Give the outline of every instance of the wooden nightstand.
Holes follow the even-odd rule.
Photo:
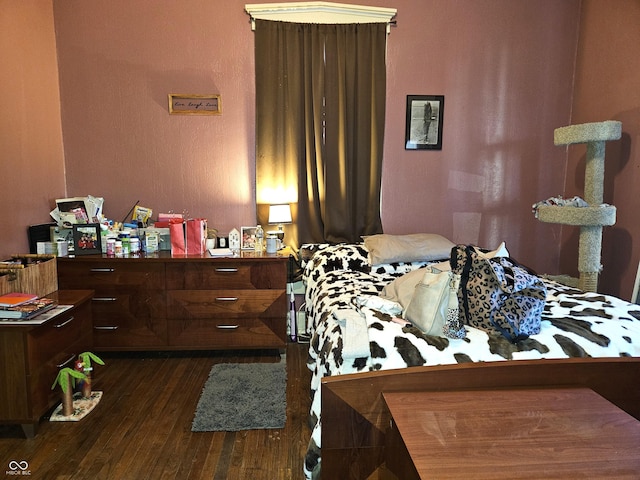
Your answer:
[[[580,478],[636,478],[640,469],[640,422],[588,388],[550,388],[509,390],[395,393],[383,393],[384,398],[392,417],[392,426],[386,433],[385,460],[388,479],[446,478],[451,479],[488,478],[497,479],[536,478],[571,479]]]
[[[60,391],[50,389],[59,370],[65,366],[72,367],[77,355],[91,349],[91,311],[89,302],[93,292],[89,290],[80,291],[58,291],[46,296],[56,299],[60,305],[72,305],[72,308],[40,324],[27,324],[16,322],[0,322],[0,423],[21,424],[25,435],[29,438],[34,437],[41,416],[61,400]]]

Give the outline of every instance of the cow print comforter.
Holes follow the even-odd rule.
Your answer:
[[[337,245],[304,245],[301,250],[305,286],[307,330],[311,336],[308,365],[312,373],[311,389],[312,403],[310,414],[313,429],[305,461],[305,476],[310,479],[318,477],[320,471],[321,437],[321,415],[320,382],[322,377],[367,371],[403,368],[413,366],[546,358],[640,356],[640,306],[609,296],[577,290],[545,279],[547,295],[540,333],[516,344],[509,343],[503,336],[468,327],[465,339],[452,339],[425,335],[415,327],[402,325],[393,321],[394,316],[370,301],[378,296],[386,284],[415,269],[424,267],[426,263],[401,263],[370,267],[363,243]]]

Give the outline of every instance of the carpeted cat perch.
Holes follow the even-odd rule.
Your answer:
[[[620,121],[606,121],[567,126],[554,130],[554,145],[587,144],[586,160],[584,201],[575,206],[575,202],[571,203],[551,199],[534,206],[536,217],[542,222],[580,226],[578,268],[579,274],[578,287],[586,291],[597,291],[598,276],[602,267],[601,260],[602,227],[616,224],[616,207],[603,203],[605,142],[620,139],[622,129]]]

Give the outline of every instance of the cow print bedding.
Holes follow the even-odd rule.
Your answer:
[[[310,414],[313,429],[305,461],[305,477],[318,478],[320,470],[321,418],[320,382],[322,377],[367,371],[395,369],[414,366],[545,358],[640,356],[640,306],[606,295],[584,292],[545,279],[547,296],[540,333],[513,345],[502,336],[466,326],[466,339],[453,339],[424,335],[419,329],[392,321],[395,315],[377,305],[378,295],[387,284],[408,272],[426,266],[426,262],[400,263],[370,267],[364,244],[344,244],[340,245],[304,245],[301,250],[305,286],[307,330],[311,336],[308,365],[312,373],[311,389],[312,403]]]

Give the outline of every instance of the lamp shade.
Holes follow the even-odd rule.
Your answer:
[[[268,224],[277,224],[292,223],[291,208],[289,204],[279,204],[275,205],[270,205],[269,209],[269,213]]]

